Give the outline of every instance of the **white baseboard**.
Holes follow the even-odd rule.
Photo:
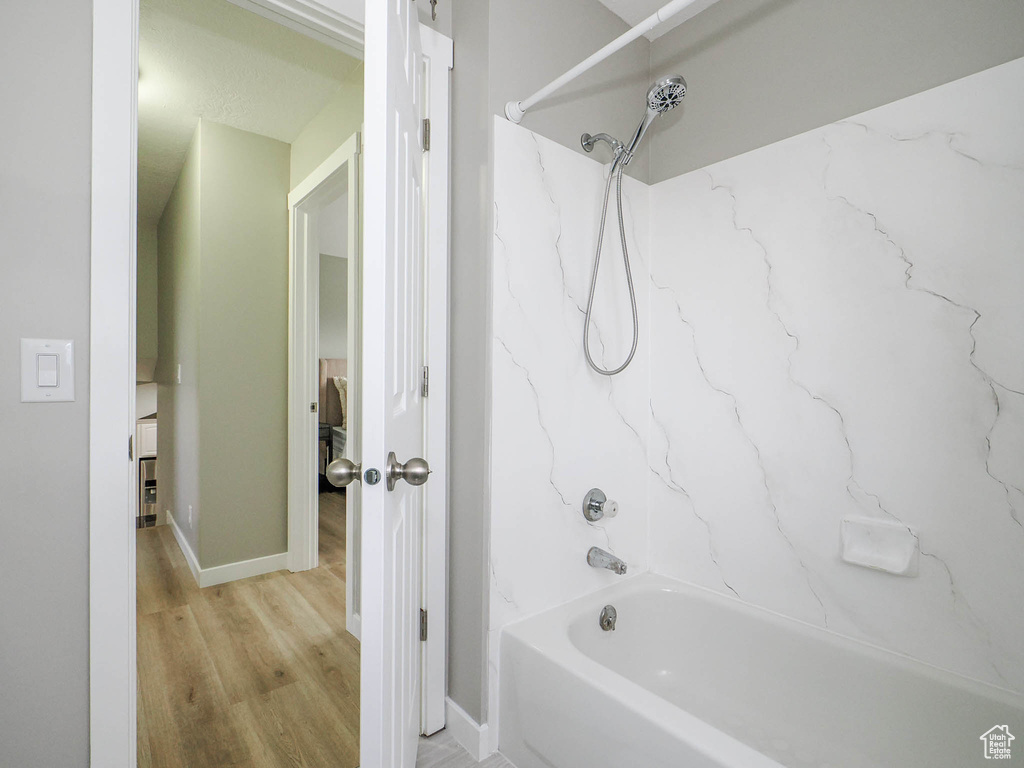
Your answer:
[[[350,618],[346,617],[346,630],[357,640],[361,640],[361,614],[353,614]]]
[[[199,583],[200,587],[207,587],[262,574],[269,573],[287,568],[288,556],[286,552],[276,554],[204,569],[200,569]]]
[[[480,725],[450,698],[446,697],[445,703],[446,719],[446,728],[452,736],[478,763],[497,750],[491,746],[488,724]]]
[[[288,556],[286,552],[208,568],[201,568],[195,555],[172,514],[168,519],[173,533],[194,577],[201,588],[217,585],[253,576],[260,575],[287,568]]]
[[[197,583],[200,583],[201,570],[196,557],[183,533],[179,527],[173,513],[168,514],[168,523],[192,573]]]

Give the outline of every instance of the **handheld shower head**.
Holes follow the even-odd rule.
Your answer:
[[[670,76],[662,79],[654,83],[648,91],[647,96],[648,109],[660,114],[667,112],[679,105],[686,94],[687,88],[685,80],[680,76]]]
[[[682,76],[677,75],[660,79],[651,86],[647,93],[647,109],[631,141],[627,147],[623,161],[624,165],[628,163],[650,125],[658,116],[672,110],[681,103],[687,91],[687,85]]]

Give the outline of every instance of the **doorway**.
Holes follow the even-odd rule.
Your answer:
[[[134,339],[128,324],[135,298],[135,216],[125,216],[135,205],[136,67],[133,63],[138,29],[137,6],[133,0],[97,0],[93,5],[93,106],[92,285],[90,351],[90,674],[90,751],[96,764],[133,764],[136,758],[134,709],[137,698],[135,671],[135,536],[125,537],[124,522],[134,508],[134,476],[125,459],[125,426],[134,423]],[[429,100],[438,150],[428,155],[432,213],[427,218],[429,284],[443,289],[429,291],[428,304],[445,316],[447,273],[447,78],[451,63],[451,40],[435,35],[433,50],[421,62],[443,76],[443,90],[431,89]],[[362,25],[329,8],[299,0],[284,6],[271,0],[252,0],[241,4],[316,39],[347,40],[361,49]],[[432,607],[431,640],[423,646],[426,658],[440,657],[442,665],[424,664],[425,692],[441,683],[441,697],[433,697],[433,712],[443,711],[444,603],[443,558],[428,558],[425,576],[426,603]],[[367,51],[375,51],[367,71],[384,93],[384,62],[393,52],[380,33],[388,29],[416,32],[406,17],[414,6],[385,9],[367,5]],[[427,552],[444,551],[444,511],[440,506],[427,503]],[[372,674],[376,688],[381,689],[382,659],[375,649],[375,658],[361,661],[362,677]],[[443,437],[443,398],[431,403],[432,434]],[[436,475],[431,487],[443,491],[443,455],[431,460]],[[376,715],[362,721],[363,732],[393,727]],[[379,613],[390,610],[387,603],[371,601],[375,615],[370,631],[379,637]],[[426,345],[431,349],[445,351],[443,332]],[[403,60],[420,67],[418,52],[408,49]],[[444,391],[444,376],[434,374],[434,391]],[[371,165],[379,169],[383,155],[375,148]],[[445,354],[438,354],[437,374],[443,374]],[[386,656],[392,652],[386,643],[374,643]],[[383,206],[375,188],[373,211]],[[371,699],[375,712],[383,700],[377,694]],[[412,454],[403,448],[403,459]]]
[[[289,344],[289,385],[288,568],[295,573],[319,567],[329,544],[344,541],[341,554],[346,576],[346,627],[355,638],[360,638],[360,593],[361,479],[341,487],[332,482],[331,467],[340,460],[358,464],[362,446],[361,350],[363,346],[361,301],[360,134],[354,134],[295,187],[288,196],[290,293]]]
[[[137,757],[139,766],[245,764],[259,756],[266,765],[290,765],[297,752],[303,762],[353,768],[359,763],[360,651],[346,616],[352,593],[348,571],[346,520],[354,516],[345,494],[327,492],[313,522],[317,561],[301,573],[289,573],[287,504],[288,422],[289,193],[310,170],[335,153],[362,120],[362,61],[222,0],[140,0],[137,375],[157,390],[155,415],[139,424],[157,429],[156,451],[139,452],[140,470],[156,462],[159,485],[139,490],[156,496],[154,522],[167,522],[136,533],[138,716]],[[358,199],[358,179],[342,173],[316,217],[326,259],[358,265],[358,251],[344,235],[358,232],[358,209],[345,204]],[[333,397],[326,452],[345,452],[345,418],[361,421],[348,400],[337,397],[349,371],[324,369]],[[331,317],[359,313],[346,294],[327,296],[320,306]],[[359,339],[324,339],[343,347],[359,348]]]

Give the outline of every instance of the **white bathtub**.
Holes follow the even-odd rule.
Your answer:
[[[643,575],[508,627],[502,635],[500,681],[500,750],[520,768],[769,768],[806,766],[842,768],[961,768],[994,764],[984,758],[981,736],[995,725],[1006,725],[1017,738],[1013,759],[1002,764],[1024,763],[1024,698],[715,594],[654,575]],[[613,604],[618,614],[616,631],[602,632],[597,619],[604,604]]]

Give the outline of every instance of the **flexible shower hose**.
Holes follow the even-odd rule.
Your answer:
[[[636,351],[638,342],[638,314],[625,233],[622,205],[622,196],[623,152],[619,151],[615,156],[606,186],[600,224],[593,271],[586,313],[583,340],[584,353],[587,362],[594,371],[602,375],[611,376],[620,373],[630,364]],[[591,355],[589,345],[589,333],[604,236],[609,198],[613,176],[616,182],[617,211],[622,251],[631,305],[633,328],[632,346],[626,360],[619,367],[612,369],[601,368],[595,363]]]

